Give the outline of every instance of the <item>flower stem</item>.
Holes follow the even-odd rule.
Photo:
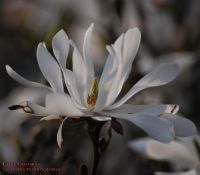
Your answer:
[[[94,149],[94,159],[92,171],[91,175],[96,175],[97,173],[98,166],[100,158],[100,155],[96,145],[93,145]]]
[[[97,175],[98,166],[99,162],[100,159],[102,154],[101,155],[100,143],[99,138],[101,129],[104,123],[105,122],[98,122],[91,120],[87,120],[88,128],[88,132],[92,142],[93,146],[94,156],[93,167],[91,173],[91,175]]]

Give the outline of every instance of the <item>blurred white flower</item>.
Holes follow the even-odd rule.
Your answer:
[[[158,172],[154,175],[199,175],[199,174],[198,170],[190,170],[190,171],[178,173],[166,173],[162,172]]]
[[[44,43],[39,43],[37,50],[37,60],[41,71],[51,87],[24,79],[7,65],[6,70],[11,77],[20,83],[27,86],[46,89],[53,92],[48,94],[45,101],[45,107],[41,106],[30,101],[26,101],[10,107],[11,110],[18,110],[38,116],[45,116],[41,120],[59,119],[59,116],[66,116],[59,128],[57,137],[58,145],[61,146],[62,138],[62,126],[65,120],[69,117],[91,117],[94,119],[104,121],[109,120],[113,117],[119,119],[127,120],[142,128],[145,132],[155,139],[164,142],[169,142],[176,136],[184,137],[195,134],[196,129],[193,123],[189,120],[176,115],[179,107],[176,105],[135,105],[123,104],[138,92],[146,88],[158,86],[166,84],[173,80],[177,75],[179,71],[179,67],[175,64],[171,63],[162,64],[145,76],[134,85],[123,98],[116,102],[118,96],[124,83],[127,79],[131,70],[133,61],[137,52],[140,42],[141,36],[140,31],[136,28],[130,29],[125,33],[121,34],[114,44],[106,47],[109,53],[99,83],[95,75],[93,61],[89,55],[90,49],[90,42],[93,29],[93,23],[86,32],[83,45],[83,57],[72,40],[69,40],[65,32],[61,29],[54,37],[52,43],[53,51],[56,59],[49,53]],[[72,71],[65,68],[70,46],[73,48]],[[69,93],[65,93],[64,89],[65,85]]]
[[[152,159],[157,160],[162,160],[171,162],[173,169],[177,172],[164,173],[166,172],[157,172],[154,174],[159,175],[199,175],[200,173],[199,151],[200,145],[200,139],[198,135],[194,137],[190,137],[171,142],[171,143],[166,144],[153,140],[149,138],[144,138],[135,140],[129,143],[129,147],[139,152],[145,156]],[[186,169],[188,171],[182,171]]]

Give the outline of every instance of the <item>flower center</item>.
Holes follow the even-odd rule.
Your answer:
[[[98,85],[98,81],[96,77],[95,76],[92,80],[91,86],[89,92],[87,99],[88,107],[88,108],[90,111],[93,110],[96,103],[96,102],[98,95],[98,87],[99,89]]]

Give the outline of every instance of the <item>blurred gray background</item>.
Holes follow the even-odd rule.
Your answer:
[[[134,83],[160,63],[174,61],[181,67],[182,71],[175,81],[166,86],[144,90],[132,98],[128,103],[143,104],[175,103],[180,105],[180,113],[184,116],[194,121],[198,129],[200,120],[200,33],[200,1],[196,0],[28,0],[0,0],[0,104],[0,162],[5,161],[12,161],[39,162],[41,167],[62,167],[64,171],[57,174],[64,174],[77,175],[81,163],[86,164],[90,170],[92,164],[92,147],[87,133],[81,123],[65,125],[63,133],[65,138],[64,149],[60,151],[56,144],[56,133],[59,125],[59,121],[47,122],[38,123],[39,118],[9,111],[7,107],[21,101],[26,100],[40,101],[45,92],[35,89],[29,89],[20,85],[14,81],[6,74],[5,65],[9,64],[14,70],[28,79],[40,82],[44,82],[44,78],[39,69],[36,59],[36,50],[38,42],[45,41],[49,50],[51,51],[51,40],[54,34],[63,27],[70,39],[74,40],[81,52],[84,34],[90,24],[94,23],[95,25],[91,49],[91,54],[95,62],[97,76],[100,76],[107,54],[105,46],[114,42],[121,33],[132,27],[137,27],[141,30],[142,36],[142,41],[137,55],[133,65],[132,71],[128,80],[124,85],[122,94],[126,92]],[[110,145],[100,161],[98,174],[107,175],[129,175],[133,174],[150,175],[156,170],[171,169],[168,165],[147,160],[136,153],[128,149],[127,142],[132,139],[144,136],[146,134],[138,128],[129,123],[124,121],[120,121],[124,128],[124,134],[122,137],[113,131],[113,135]],[[20,172],[6,172],[9,174],[24,174]],[[48,172],[47,174],[56,174],[54,173]],[[35,171],[31,174],[37,174]],[[5,172],[0,171],[4,175]]]

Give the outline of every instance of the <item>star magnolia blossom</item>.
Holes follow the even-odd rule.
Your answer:
[[[11,110],[18,110],[38,116],[45,116],[40,120],[46,120],[59,119],[59,116],[66,116],[59,128],[57,136],[58,145],[61,146],[62,138],[61,132],[64,121],[69,117],[91,117],[96,120],[104,121],[109,120],[113,117],[119,119],[127,120],[142,128],[145,132],[155,139],[164,142],[169,142],[176,136],[186,136],[193,135],[196,131],[194,124],[190,121],[175,114],[178,110],[178,105],[137,105],[123,104],[138,92],[146,88],[158,86],[166,84],[173,80],[177,76],[179,69],[177,65],[172,63],[164,64],[160,65],[154,70],[145,76],[134,85],[123,98],[116,102],[116,99],[121,91],[123,84],[127,79],[131,71],[132,63],[139,47],[141,36],[140,31],[136,28],[130,29],[125,33],[121,34],[114,44],[106,47],[109,53],[108,57],[106,62],[99,83],[96,77],[92,60],[89,55],[90,47],[90,42],[93,29],[93,23],[86,32],[83,45],[83,57],[72,40],[69,40],[65,32],[61,30],[55,35],[52,42],[52,46],[55,58],[49,53],[44,43],[39,43],[37,50],[37,60],[41,71],[51,87],[38,83],[27,80],[15,72],[12,68],[7,65],[6,70],[11,77],[20,83],[27,86],[38,88],[44,88],[52,92],[47,95],[45,101],[45,106],[41,106],[30,101],[23,102],[10,107]],[[66,63],[70,46],[73,48],[72,63],[73,61],[72,71],[66,68]],[[69,94],[65,93],[64,86],[67,88]]]
[[[171,143],[165,144],[159,142],[151,139],[149,138],[144,138],[135,140],[129,143],[130,148],[131,148],[152,159],[157,160],[162,160],[171,162],[174,167],[174,169],[178,169],[179,170],[179,172],[172,172],[168,173],[164,172],[156,172],[155,175],[200,175],[200,164],[198,154],[199,154],[198,150],[195,149],[194,142],[194,138],[196,142],[198,145],[200,140],[199,136],[194,136],[196,137],[191,137],[184,139],[176,141],[172,141]],[[179,169],[188,169],[188,171],[182,172]],[[199,144],[198,147],[200,146]]]

